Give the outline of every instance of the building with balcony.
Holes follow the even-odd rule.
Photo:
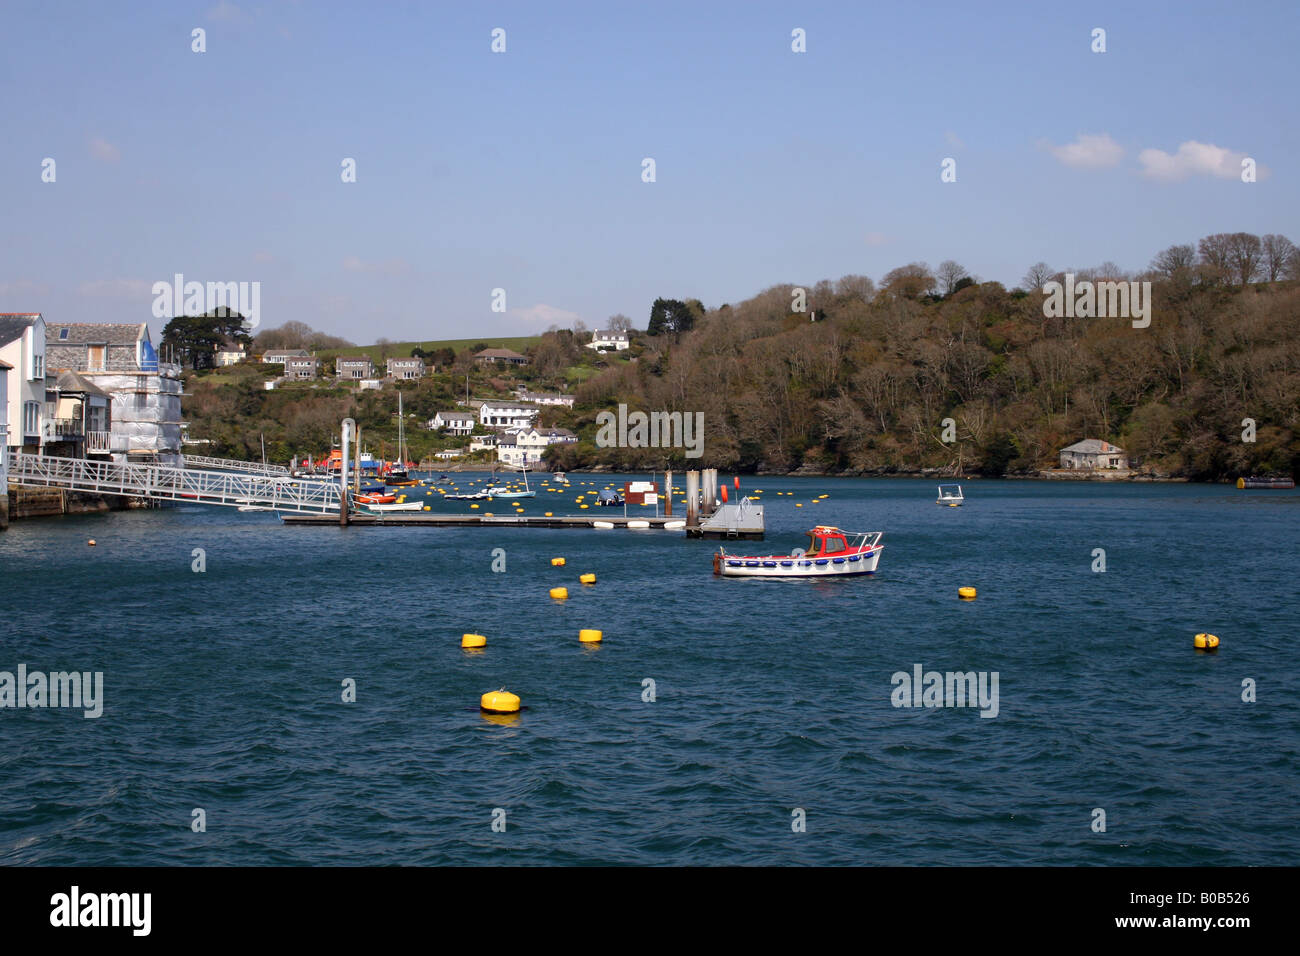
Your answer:
[[[288,356],[284,362],[284,378],[294,380],[312,380],[319,376],[321,361],[313,356],[302,355],[304,356]]]
[[[336,373],[338,378],[344,380],[375,379],[375,368],[371,359],[367,355],[360,356],[341,356],[336,359]]]
[[[418,379],[424,376],[426,370],[423,360],[417,357],[410,358],[386,358],[386,377],[392,379]]]
[[[58,456],[81,458],[107,456],[111,453],[111,411],[112,395],[76,372],[62,371],[57,374],[51,373],[47,377],[46,392],[45,453]]]

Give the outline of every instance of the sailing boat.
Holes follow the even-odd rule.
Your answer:
[[[418,484],[418,480],[410,478],[407,468],[407,464],[409,453],[405,443],[404,430],[404,418],[402,394],[399,389],[399,424],[398,451],[399,461],[395,463],[396,467],[390,467],[385,477],[385,484],[389,486],[413,486]]]
[[[528,489],[527,479],[526,455],[522,467],[525,489],[524,491],[511,491],[506,488],[495,488],[489,489],[493,494],[494,497],[506,499],[532,498],[536,496],[536,491]]]

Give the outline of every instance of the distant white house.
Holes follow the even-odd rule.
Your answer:
[[[308,357],[308,352],[304,349],[277,349],[264,352],[261,359],[262,364],[285,364],[286,360],[291,357]]]
[[[594,350],[614,350],[621,351],[630,348],[630,340],[629,333],[603,330],[594,331],[592,341],[585,346]]]
[[[442,460],[449,460],[461,457],[465,454],[466,450],[463,448],[459,449],[448,449],[439,451],[434,454],[434,458]]]
[[[479,422],[486,427],[499,428],[531,425],[541,412],[537,406],[521,402],[499,401],[482,401],[478,409]]]
[[[1122,448],[1099,439],[1086,439],[1060,450],[1060,465],[1061,469],[1092,470],[1114,469],[1125,470],[1129,469],[1129,462]]]
[[[0,361],[6,362],[10,367],[3,399],[7,406],[8,442],[11,447],[24,447],[31,452],[38,452],[46,440],[46,323],[41,313],[0,313]]]
[[[516,396],[521,402],[542,405],[573,407],[575,400],[574,395],[546,393],[537,393],[529,391],[526,387],[521,387],[516,390]]]
[[[541,462],[544,450],[550,445],[576,442],[577,436],[572,432],[562,428],[539,429],[534,427],[507,430],[503,433],[497,447],[497,457],[500,462],[515,466],[525,464],[534,465]]]
[[[471,436],[469,448],[469,452],[486,451],[490,451],[496,448],[499,436],[495,434],[486,435]]]
[[[229,366],[247,359],[247,353],[243,344],[236,342],[227,342],[215,349],[215,364],[219,367]]]
[[[467,435],[471,433],[475,425],[475,418],[470,412],[438,411],[428,423],[428,427],[433,430],[444,429],[447,433],[455,435]]]

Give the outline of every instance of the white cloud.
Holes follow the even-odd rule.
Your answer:
[[[96,159],[106,162],[117,162],[121,158],[120,150],[112,144],[101,138],[97,137],[92,139],[89,147],[91,155]]]
[[[342,265],[346,271],[389,276],[405,275],[414,271],[412,266],[406,259],[396,258],[380,262],[366,262],[355,256],[349,256],[344,259]]]
[[[153,283],[147,280],[119,278],[115,279],[96,280],[82,283],[77,290],[80,295],[95,298],[122,299],[133,299],[138,298],[152,301],[153,296],[152,289]]]
[[[1226,179],[1239,179],[1242,172],[1242,160],[1246,158],[1246,154],[1210,144],[1188,141],[1181,144],[1175,154],[1169,154],[1159,149],[1151,148],[1142,150],[1138,157],[1144,173],[1149,178],[1166,181],[1179,181],[1194,175],[1206,175]],[[1265,173],[1264,167],[1258,166],[1257,174],[1261,179]]]
[[[530,324],[547,326],[553,324],[563,327],[570,327],[573,323],[581,318],[580,314],[544,304],[539,304],[523,309],[509,309],[506,315]]]
[[[26,279],[20,279],[10,282],[0,282],[0,296],[15,297],[22,295],[42,296],[48,294],[51,288],[47,285],[33,282]]]
[[[1104,133],[1099,135],[1091,134],[1080,134],[1073,143],[1057,146],[1046,144],[1047,148],[1058,161],[1065,165],[1078,168],[1102,168],[1116,166],[1123,157],[1124,149],[1111,138],[1109,134]]]

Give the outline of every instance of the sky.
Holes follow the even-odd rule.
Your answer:
[[[42,311],[48,321],[149,321],[156,341],[155,282],[259,282],[259,327],[296,320],[359,343],[536,334],[552,325],[597,327],[620,312],[644,329],[655,297],[697,298],[710,307],[742,300],[778,283],[803,284],[953,258],[978,278],[1014,286],[1037,260],[1061,270],[1113,263],[1138,271],[1161,249],[1217,232],[1283,233],[1300,244],[1300,187],[1297,183],[1300,3],[1228,3],[684,3],[190,2],[0,2],[0,312]],[[1241,159],[1255,161],[1256,182],[1241,182]],[[355,182],[343,182],[344,161],[355,160]],[[504,31],[505,52],[492,51],[496,29]]]

